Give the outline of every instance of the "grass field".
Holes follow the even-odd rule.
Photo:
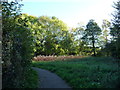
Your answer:
[[[119,87],[120,81],[119,83],[120,75],[120,70],[119,65],[120,63],[117,62],[120,60],[116,60],[109,57],[84,57],[86,58],[68,59],[63,61],[59,60],[55,61],[33,61],[33,66],[36,67],[42,68],[48,70],[57,74],[58,75],[68,83],[73,89],[78,88],[114,88]]]
[[[38,88],[38,76],[37,72],[32,69],[31,69],[26,73],[25,77],[26,75],[26,77],[23,88]]]

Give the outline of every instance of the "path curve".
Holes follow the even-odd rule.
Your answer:
[[[47,70],[42,69],[34,67],[31,68],[34,69],[36,71],[37,71],[39,78],[39,86],[37,87],[42,88],[67,88],[71,89],[71,87],[67,85],[67,83],[58,76],[55,74]]]

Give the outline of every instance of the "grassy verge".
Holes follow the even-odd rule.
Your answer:
[[[37,72],[32,69],[31,69],[27,72],[26,77],[24,84],[24,88],[37,88],[38,86],[38,77]]]
[[[55,73],[65,80],[72,88],[115,88],[119,86],[120,72],[119,64],[118,64],[117,60],[113,60],[112,58],[102,57],[86,57],[88,58],[73,59],[69,59],[65,61],[45,61],[33,62],[33,66],[36,67],[46,69],[51,71]]]

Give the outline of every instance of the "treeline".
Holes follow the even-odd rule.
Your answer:
[[[9,2],[11,3],[6,2],[2,2],[2,25],[3,33],[2,37],[3,37],[2,43],[3,45],[2,50],[3,66],[3,88],[17,87],[24,87],[25,83],[24,83],[26,76],[26,72],[29,70],[30,66],[31,60],[33,56],[42,55],[75,55],[86,56],[90,55],[95,56],[112,56],[116,58],[120,58],[120,1],[119,1],[114,4],[114,9],[115,7],[116,11],[113,16],[114,17],[112,21],[110,22],[107,20],[103,20],[103,22],[102,26],[99,26],[93,19],[89,20],[88,24],[85,26],[80,26],[76,28],[69,28],[65,23],[54,16],[52,17],[47,16],[43,16],[37,17],[26,14],[20,14],[20,9],[22,5],[15,2]]]
[[[32,31],[33,40],[34,44],[34,56],[41,55],[63,55],[79,55],[84,56],[88,55],[99,56],[113,56],[119,58],[119,48],[120,50],[119,41],[119,36],[118,31],[119,33],[119,28],[117,29],[115,28],[119,27],[118,23],[116,23],[118,19],[114,19],[114,22],[111,22],[105,19],[104,19],[102,24],[100,27],[93,19],[89,20],[88,24],[85,26],[80,26],[76,28],[69,28],[64,22],[53,16],[54,17],[43,16],[37,17],[26,14],[23,14],[19,16],[23,19],[21,20],[27,20],[26,24],[28,28],[28,29]]]

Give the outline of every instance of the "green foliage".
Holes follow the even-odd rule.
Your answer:
[[[118,0],[115,4],[114,2],[114,6],[113,6],[116,10],[114,14],[113,15],[113,23],[112,21],[113,27],[111,29],[111,35],[115,37],[113,38],[117,38],[120,37],[120,31],[119,33],[120,27],[119,28],[120,24],[120,20],[119,22],[120,18],[120,0]]]
[[[97,24],[96,21],[95,23],[93,19],[91,19],[86,26],[85,33],[83,37],[82,38],[87,44],[92,46],[92,51],[94,52],[94,56],[96,56],[96,49],[95,51],[96,47],[95,49],[95,43],[99,42],[98,41],[98,38],[101,33],[101,29],[100,28]]]
[[[67,31],[67,27],[62,21],[55,17],[51,17],[53,18],[42,16],[44,17],[40,17],[41,22],[45,21],[45,20],[47,21],[43,24],[46,25],[47,23],[47,27],[46,27],[42,29],[46,31],[44,35],[45,35],[43,39],[44,39],[43,43],[44,47],[44,51],[46,55],[59,55],[64,53],[64,51],[62,53],[62,50],[64,50],[63,47],[60,45],[64,44],[65,40],[62,44],[62,42],[67,35],[66,36]]]
[[[118,60],[114,60],[113,58],[107,57],[85,57],[87,58],[73,59],[68,59],[64,61],[58,60],[60,61],[50,61],[44,62],[46,61],[37,62],[33,62],[33,66],[36,67],[46,69],[51,71],[57,74],[58,75],[68,83],[73,89],[82,88],[115,88],[119,87],[119,83],[118,79],[120,79],[120,75],[119,77],[120,72],[120,68],[118,64]]]
[[[25,14],[20,15],[22,16],[20,17],[25,18],[26,21],[27,19],[27,24],[26,22],[27,27],[32,31],[30,32],[33,32],[35,47],[34,46],[35,55],[61,55],[68,54],[72,53],[69,51],[75,51],[74,50],[74,49],[72,50],[73,46],[72,44],[73,42],[73,37],[71,33],[69,32],[67,27],[65,23],[57,18],[55,17],[48,17],[46,16],[36,17]]]
[[[22,88],[38,88],[38,83],[39,85],[38,80],[39,80],[37,72],[31,69],[30,69],[26,72],[25,76],[24,85]]]
[[[115,4],[114,2],[114,7],[116,10],[114,14],[113,15],[114,18],[113,19],[111,30],[111,34],[113,37],[114,42],[115,40],[115,48],[116,46],[115,53],[117,54],[115,54],[117,58],[120,58],[120,0],[118,0]]]
[[[77,55],[86,56],[84,55],[88,56],[86,55],[91,55],[91,50],[89,46],[87,46],[87,43],[81,38],[84,36],[85,32],[85,27],[84,26],[80,26],[78,27],[74,29],[73,28],[71,33],[73,33],[74,41],[73,42],[74,46],[73,44],[74,48],[74,52],[75,50]]]
[[[20,16],[19,12],[21,5],[15,2],[9,2],[11,3],[6,2],[2,2],[2,19],[3,24],[2,25],[3,31],[2,38],[3,36],[2,45],[2,57],[4,62],[2,66],[3,68],[2,72],[3,74],[3,84],[2,82],[3,88],[19,88],[24,86],[23,82],[22,82],[25,78],[25,74],[29,68],[31,63],[31,59],[33,56],[33,47],[34,45],[32,31],[28,29],[27,25],[25,24],[27,23],[26,19],[22,19]]]
[[[118,2],[114,3],[114,7],[116,10],[114,14],[113,13],[113,18],[112,23],[110,29],[110,33],[112,37],[110,42],[107,42],[106,40],[106,45],[100,50],[102,51],[98,53],[100,54],[101,52],[101,55],[107,56],[111,56],[116,58],[120,58],[120,26],[119,28],[120,24],[120,1],[118,0]],[[107,24],[103,27],[107,28],[108,25],[109,27],[109,22],[108,24],[106,23]]]
[[[107,44],[108,42],[108,38],[110,30],[109,31],[111,24],[108,20],[104,19],[103,21],[102,28],[102,35],[104,36],[102,36],[104,40],[103,39],[104,43],[103,45]]]
[[[97,55],[102,56],[111,56],[115,58],[119,57],[117,56],[119,52],[116,52],[116,48],[117,50],[116,45],[116,41],[111,41],[111,42],[106,44],[105,47],[100,50],[100,53],[99,51]]]

